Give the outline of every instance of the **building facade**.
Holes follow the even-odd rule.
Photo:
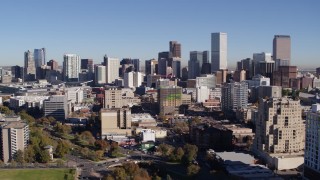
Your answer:
[[[119,78],[119,68],[120,64],[119,63],[119,59],[115,58],[106,57],[108,56],[106,54],[104,57],[104,64],[106,67],[106,82],[108,83],[112,83],[117,79]]]
[[[211,70],[212,72],[216,72],[222,69],[227,69],[227,33],[219,32],[217,33],[212,33],[211,36]]]
[[[78,55],[74,54],[66,54],[64,55],[63,68],[64,80],[67,81],[75,81],[75,82],[79,81],[79,73],[81,72],[80,69],[81,71],[80,57]]]
[[[104,139],[112,139],[118,136],[131,136],[131,110],[126,108],[121,109],[117,108],[112,108],[114,109],[102,109],[100,113],[101,119],[101,138]]]
[[[68,104],[67,97],[64,95],[54,95],[49,98],[49,99],[44,101],[44,115],[48,117],[49,116],[51,116],[58,120],[64,120],[67,118],[69,110],[68,109]]]
[[[317,179],[320,175],[320,158],[319,153],[320,147],[320,135],[319,131],[320,125],[320,104],[313,104],[312,107],[311,111],[307,113],[306,124],[306,140],[305,145],[304,166],[304,177],[308,179]]]
[[[279,170],[296,168],[303,164],[303,158],[305,143],[305,126],[301,116],[301,106],[299,100],[291,100],[293,99],[282,97],[284,98],[278,98],[260,99],[259,101],[258,118],[256,122],[256,134],[253,146],[254,151],[264,159],[269,165],[269,166]]]

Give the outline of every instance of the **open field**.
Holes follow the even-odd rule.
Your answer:
[[[73,169],[2,169],[1,168],[0,173],[1,180],[33,180],[37,179],[54,180],[59,180],[57,179],[65,180],[63,179],[69,180],[73,180],[75,175],[75,170]]]

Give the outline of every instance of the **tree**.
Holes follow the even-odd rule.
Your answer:
[[[180,147],[178,148],[177,148],[175,152],[176,158],[177,161],[181,161],[182,158],[184,154],[184,150]]]
[[[7,106],[0,106],[0,112],[1,114],[10,115],[13,113]]]
[[[122,168],[115,168],[113,172],[113,175],[115,179],[120,180],[125,180],[127,176],[125,170]]]
[[[109,174],[102,179],[104,180],[115,180],[112,175]]]
[[[123,167],[129,177],[133,177],[140,169],[138,165],[134,163],[125,163],[124,162]]]
[[[24,110],[19,113],[19,114],[21,118],[21,119],[26,120],[29,124],[33,124],[35,122],[35,118],[31,116]]]
[[[5,163],[4,162],[0,160],[0,166],[1,168],[5,166]]]
[[[93,145],[95,141],[95,139],[90,131],[85,131],[81,133],[79,137],[81,138],[79,139],[85,142],[90,145]]]
[[[42,150],[40,153],[40,162],[43,163],[48,163],[50,160],[51,159],[50,156],[49,152],[46,150]]]
[[[158,152],[162,154],[162,156],[169,156],[172,152],[174,150],[173,146],[166,144],[162,143],[164,144],[160,144],[158,148]]]
[[[112,142],[110,146],[110,153],[111,157],[117,157],[119,154],[119,147],[117,143],[116,142]]]
[[[24,154],[22,150],[18,150],[15,155],[14,158],[15,161],[20,165],[24,164],[25,162],[24,158]]]
[[[148,173],[145,169],[139,169],[139,171],[134,175],[133,180],[151,180],[151,178]]]
[[[64,157],[64,155],[68,153],[70,148],[69,144],[65,141],[64,140],[60,140],[58,143],[55,154],[56,154],[56,156],[60,158]]]
[[[198,149],[197,146],[189,144],[187,144],[183,147],[184,151],[184,162],[188,164],[194,160],[197,156]]]
[[[104,155],[104,151],[100,150],[96,151],[95,150],[96,157],[97,159],[101,159]]]
[[[108,143],[104,140],[96,140],[95,143],[94,142],[96,148],[100,150],[105,150],[110,146],[109,143]]]
[[[192,164],[188,166],[187,171],[188,176],[193,176],[197,174],[199,172],[200,168],[199,166]]]

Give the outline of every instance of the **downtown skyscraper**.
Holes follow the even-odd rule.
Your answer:
[[[34,59],[36,68],[41,67],[41,66],[46,64],[46,49],[44,48],[40,48],[42,49],[34,49]]]
[[[280,66],[290,66],[291,56],[291,39],[289,35],[275,35],[273,41],[273,59],[275,62],[275,70],[278,71]]]
[[[216,72],[222,69],[227,69],[227,33],[219,32],[217,33],[212,33],[211,36],[211,72]]]
[[[118,77],[119,79],[119,68],[120,66],[119,59],[115,58],[111,58],[106,55],[104,57],[104,64],[106,67],[106,83],[110,83],[114,82]]]
[[[78,55],[74,54],[66,54],[64,55],[63,68],[64,80],[67,81],[79,81],[79,75],[81,66],[80,57]]]
[[[36,72],[34,57],[32,52],[28,50],[28,51],[24,53],[24,80],[27,81],[33,81],[35,80]]]

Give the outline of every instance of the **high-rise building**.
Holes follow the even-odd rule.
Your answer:
[[[104,107],[108,109],[117,108],[122,108],[123,105],[122,100],[122,90],[119,88],[107,88],[105,91],[105,105]]]
[[[278,71],[274,71],[273,75],[272,76],[272,84],[276,86],[282,86],[284,88],[290,88],[292,84],[292,80],[297,78],[297,66],[279,66],[279,67]]]
[[[222,106],[222,109],[225,113],[239,109],[247,108],[248,100],[248,86],[247,82],[243,81],[241,82],[236,82],[228,83],[223,86],[221,90],[222,96],[221,102]]]
[[[124,87],[127,88],[134,88],[138,87],[142,84],[144,76],[141,72],[129,72],[124,74]]]
[[[179,106],[181,105],[182,92],[182,88],[177,86],[170,86],[166,87],[160,87],[158,95],[159,97],[158,103],[159,101],[160,114],[165,115],[174,115],[178,113]]]
[[[119,65],[120,67],[119,59],[115,58],[106,57],[108,56],[106,54],[104,57],[104,63],[106,67],[106,82],[109,83],[113,83],[118,77],[119,79]]]
[[[51,60],[47,62],[47,66],[50,66],[52,71],[53,69],[54,71],[58,70],[58,62],[52,59],[53,60]]]
[[[204,61],[207,61],[207,58],[206,60],[202,59],[205,57],[203,56],[207,56],[206,51],[191,51],[190,54],[190,59],[188,63],[188,78],[191,79],[195,79],[195,78],[200,76],[201,72],[201,68]]]
[[[12,66],[11,69],[12,74],[16,80],[17,79],[19,78],[22,79],[23,77],[23,67],[16,65],[17,66]]]
[[[215,88],[216,86],[216,79],[214,74],[210,74],[210,76],[208,73],[208,75],[201,77],[196,77],[196,87],[200,87],[205,86],[209,88],[209,89],[211,88]]]
[[[5,117],[1,123],[0,126],[0,154],[1,160],[5,163],[7,163],[14,158],[15,155],[18,150],[24,151],[28,144],[29,138],[29,127],[27,123],[23,121],[21,121],[20,117],[19,117],[13,116],[15,117]]]
[[[227,69],[227,33],[217,32],[219,33],[212,33],[211,36],[211,70],[212,72],[216,72],[222,69]]]
[[[63,68],[64,80],[67,81],[79,81],[79,75],[81,66],[80,61],[80,57],[78,55],[74,54],[66,54],[64,55]]]
[[[168,74],[167,69],[169,65],[168,64],[168,60],[164,58],[162,58],[158,60],[158,74],[163,76],[167,76]]]
[[[177,78],[180,78],[181,76],[181,59],[179,58],[175,58],[174,56],[172,63],[172,75]]]
[[[100,135],[101,133],[101,139],[106,139],[110,140],[114,138],[126,136],[131,136],[131,123],[132,119],[131,114],[131,110],[126,108],[115,108],[111,109],[102,109],[100,113],[101,121],[101,130]]]
[[[24,75],[25,81],[33,81],[35,80],[36,70],[34,59],[34,57],[32,52],[28,50],[28,51],[24,53]]]
[[[95,67],[95,84],[98,85],[106,84],[106,67],[102,65],[98,65],[96,66]]]
[[[149,59],[151,60],[146,60],[145,63],[145,71],[146,75],[152,75],[157,74],[158,70],[158,61],[155,59]]]
[[[291,39],[289,35],[275,35],[273,41],[273,59],[276,60],[288,60],[289,62],[288,66],[289,64],[290,66],[291,56]]]
[[[35,66],[36,68],[41,67],[41,66],[46,64],[46,49],[44,48],[40,48],[42,49],[34,49],[34,56]]]
[[[140,72],[140,59],[132,59],[132,63],[134,66],[134,71],[136,72]]]
[[[81,59],[81,69],[84,69],[89,70],[89,68],[93,68],[93,60],[91,59]]]
[[[67,118],[68,114],[68,101],[66,95],[54,95],[49,98],[49,99],[44,101],[44,114],[46,117],[51,116],[58,120],[64,120]]]
[[[268,166],[277,169],[277,170],[294,169],[302,165],[304,161],[303,157],[305,144],[305,126],[301,116],[302,112],[300,102],[299,100],[295,100],[284,97],[282,98],[274,98],[264,99],[260,98],[258,110],[258,119],[255,120],[256,128],[256,133],[253,146],[254,152],[267,162]]]
[[[320,104],[313,104],[312,107],[311,111],[307,113],[306,122],[306,139],[305,144],[304,165],[304,177],[308,179],[318,179],[320,176],[320,153],[319,155],[320,147],[320,135],[319,131],[320,127]]]
[[[169,44],[170,48],[169,46],[170,54],[171,57],[176,57],[181,58],[181,44],[176,41],[170,41]]]

